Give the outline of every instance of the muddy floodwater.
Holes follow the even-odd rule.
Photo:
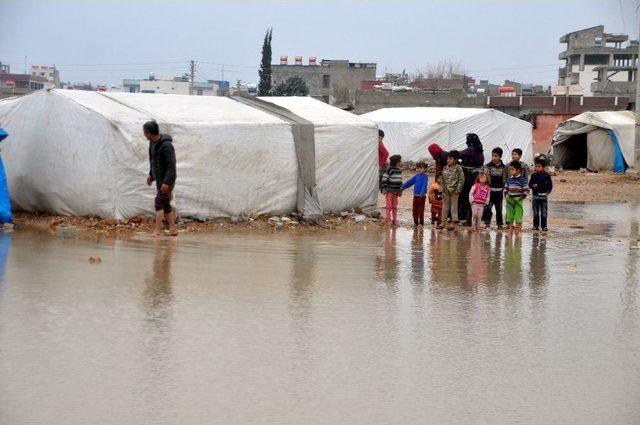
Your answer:
[[[330,232],[305,235],[287,233],[184,235],[175,240],[138,237],[125,241],[65,240],[25,230],[0,237],[0,424],[452,424],[629,424],[640,423],[640,259],[637,205],[555,205],[556,216],[582,223],[544,236],[527,233],[516,239],[495,231],[479,235],[407,229]],[[89,264],[89,256],[100,256],[101,263]]]

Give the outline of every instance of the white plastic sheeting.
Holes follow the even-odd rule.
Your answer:
[[[124,218],[137,214],[152,214],[155,188],[144,185],[148,170],[148,142],[140,131],[143,123],[151,119],[158,120],[162,132],[172,135],[176,152],[178,177],[174,194],[178,211],[181,215],[202,218],[244,216],[256,213],[280,214],[294,211],[296,206],[298,168],[290,124],[277,117],[223,97],[210,97],[52,90],[38,92],[22,98],[0,101],[0,122],[13,136],[4,143],[3,151],[13,203],[18,209],[76,215]],[[343,111],[326,111],[329,106],[307,97],[299,101],[291,100],[290,110],[296,114],[319,117],[316,142],[316,160],[320,199],[325,212],[375,205],[376,187],[376,127],[373,123]],[[350,154],[332,158],[338,140]],[[315,107],[325,112],[311,112]]]
[[[613,152],[612,140],[596,133],[591,137],[591,133],[597,130],[612,130],[616,135],[623,158],[629,167],[634,167],[635,161],[634,155],[635,133],[635,114],[631,111],[605,111],[601,112],[585,112],[570,119],[559,125],[554,134],[552,147],[554,155],[561,154],[570,154],[570,147],[565,146],[568,141],[569,145],[572,136],[587,133],[588,140],[593,139],[594,143],[589,143],[588,150],[588,168],[599,169],[610,169],[603,164],[613,164],[612,156]],[[607,140],[611,146],[604,146],[602,140]],[[596,144],[602,147],[596,150]],[[595,144],[596,139],[600,142]]]
[[[496,147],[501,147],[505,153],[504,158],[510,158],[511,149],[518,148],[523,149],[523,158],[526,163],[533,163],[533,153],[532,124],[492,109],[428,107],[410,107],[406,108],[385,108],[361,115],[375,122],[385,133],[384,143],[390,154],[400,154],[404,160],[414,161],[431,158],[426,148],[432,143],[437,143],[445,150],[461,150],[466,148],[466,133],[477,133],[484,147],[485,159],[489,162],[491,155],[491,150]]]

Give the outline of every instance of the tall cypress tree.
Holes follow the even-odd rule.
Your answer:
[[[259,77],[260,79],[258,89],[258,95],[263,96],[267,96],[271,89],[271,71],[272,51],[271,47],[272,33],[272,28],[268,28],[266,32],[263,43],[261,64],[259,72]]]

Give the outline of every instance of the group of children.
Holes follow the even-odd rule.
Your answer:
[[[471,227],[473,231],[480,231],[482,224],[489,228],[494,209],[498,230],[503,228],[502,205],[506,202],[506,223],[510,231],[516,230],[521,233],[524,214],[523,201],[532,191],[533,229],[547,231],[547,199],[553,188],[551,176],[546,170],[547,163],[544,157],[536,157],[533,173],[531,173],[528,165],[521,161],[522,150],[517,148],[512,151],[512,161],[506,166],[502,160],[503,150],[499,147],[492,149],[492,160],[478,172],[469,194],[472,213]],[[431,207],[431,223],[442,229],[448,223],[447,229],[452,230],[458,221],[458,200],[465,181],[463,170],[459,163],[459,151],[452,150],[448,153],[447,162],[441,173],[436,173],[436,180],[430,187],[426,164],[420,161],[416,166],[416,174],[406,182],[402,182],[401,155],[392,155],[389,159],[389,165],[382,174],[381,189],[386,198],[386,223],[397,227],[397,214],[398,198],[403,191],[413,186],[413,218],[415,225],[424,225],[424,213],[427,198]]]

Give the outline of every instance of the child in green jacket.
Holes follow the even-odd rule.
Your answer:
[[[451,223],[448,229],[453,230],[455,224],[458,220],[458,201],[459,195],[463,187],[465,178],[462,167],[458,164],[459,152],[455,150],[448,152],[447,163],[443,170],[443,180],[442,184],[443,194],[442,226],[444,226],[450,211],[451,219]]]

